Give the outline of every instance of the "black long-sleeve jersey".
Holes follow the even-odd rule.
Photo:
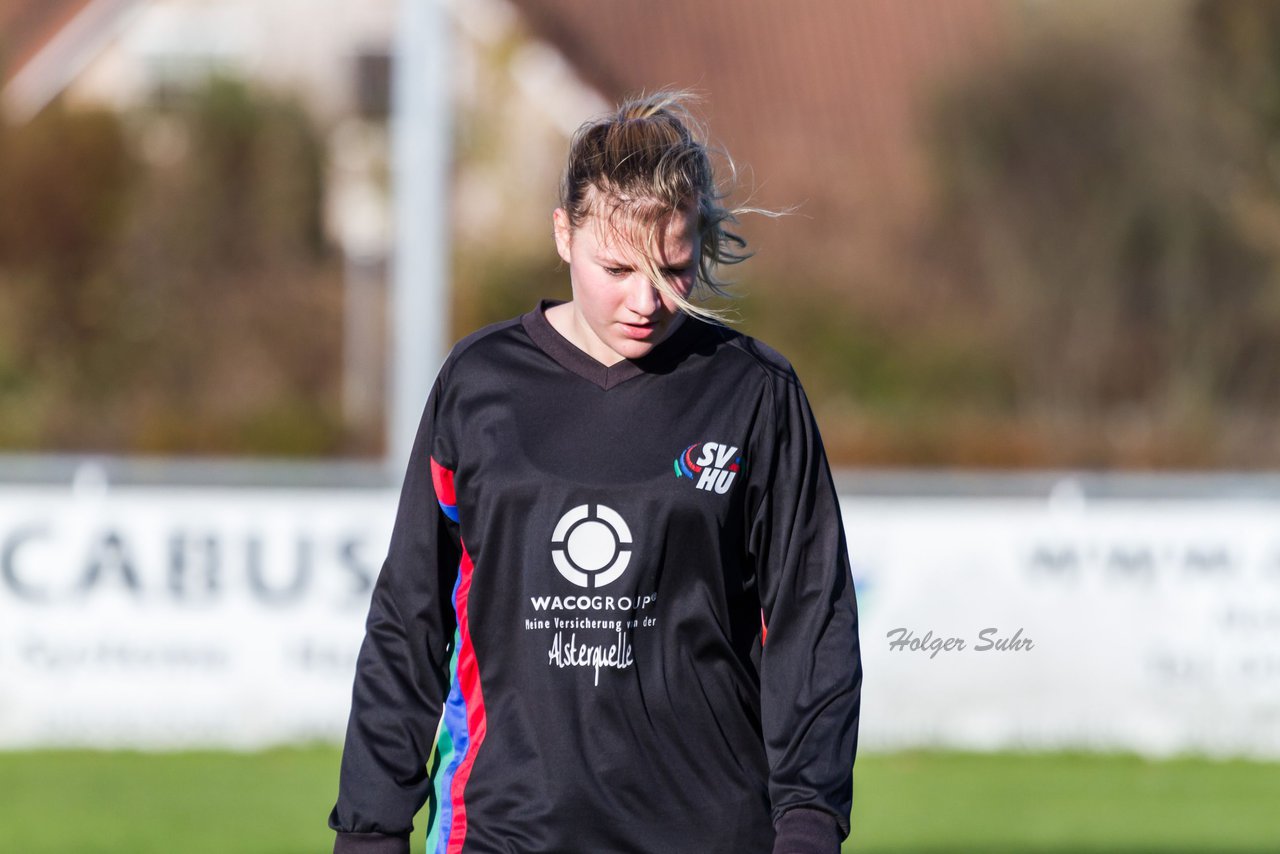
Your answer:
[[[847,835],[861,684],[856,608],[837,497],[808,403],[789,362],[759,342],[720,326],[687,317],[645,357],[604,367],[562,337],[546,320],[544,303],[526,315],[476,332],[455,346],[434,384],[414,446],[387,558],[375,587],[356,676],[338,799],[330,819],[340,850],[405,851],[414,815],[429,798],[433,807],[427,852],[478,854],[485,852],[769,852],[782,815],[823,812]]]

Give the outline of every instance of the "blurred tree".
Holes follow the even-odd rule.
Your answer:
[[[1025,416],[1046,424],[1065,449],[1056,464],[1142,463],[1108,442],[1108,426],[1135,417],[1176,445],[1179,433],[1211,433],[1234,414],[1280,408],[1280,302],[1275,285],[1280,245],[1252,240],[1240,220],[1240,198],[1262,199],[1247,167],[1252,139],[1241,122],[1202,109],[1207,101],[1221,101],[1214,83],[1194,73],[1194,54],[1186,44],[1139,51],[1121,38],[1063,36],[1037,39],[1005,63],[954,88],[935,111],[930,133],[941,211],[932,235],[955,286],[983,306],[1015,379],[1016,408]],[[1221,462],[1211,441],[1172,464]],[[1079,442],[1080,431],[1092,431],[1099,442]]]
[[[71,111],[56,103],[25,125],[0,125],[0,297],[0,444],[21,447],[41,447],[46,439],[52,412],[79,391],[75,384],[54,380],[52,375],[70,378],[76,365],[90,363],[101,340],[110,337],[118,316],[97,271],[110,262],[113,245],[124,225],[138,165],[128,148],[126,131],[117,116],[101,110]]]
[[[107,260],[120,231],[137,168],[118,117],[101,110],[71,112],[57,103],[24,126],[14,129],[0,122],[0,238],[0,268],[11,285],[39,279],[40,286],[26,288],[27,323],[39,329],[46,345],[73,353],[103,322],[93,300],[82,299],[82,283]]]
[[[1256,0],[1195,0],[1189,16],[1192,40],[1211,76],[1218,95],[1232,102],[1262,131],[1266,148],[1273,150],[1280,142],[1280,5]],[[1280,163],[1273,163],[1273,168],[1280,167]]]
[[[221,78],[164,105],[123,116],[53,107],[26,125],[6,128],[0,136],[0,192],[6,200],[0,220],[0,301],[22,321],[0,325],[9,342],[0,345],[0,443],[10,448],[128,452],[313,455],[372,449],[344,434],[338,407],[341,343],[341,263],[327,245],[322,225],[325,153],[320,133],[298,102]]]

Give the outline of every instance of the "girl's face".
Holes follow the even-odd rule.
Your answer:
[[[673,214],[660,224],[658,245],[647,251],[633,246],[618,232],[626,229],[610,227],[609,223],[593,215],[574,230],[565,211],[557,208],[553,217],[557,250],[570,269],[574,331],[579,339],[573,342],[602,364],[611,365],[624,359],[637,359],[647,354],[673,331],[680,319],[677,303],[658,289],[648,277],[642,258],[648,257],[674,291],[685,297],[691,290],[697,275],[701,247],[696,229],[696,213],[682,210]]]

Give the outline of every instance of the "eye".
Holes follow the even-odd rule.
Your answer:
[[[604,271],[609,275],[615,277],[622,277],[628,274],[631,270],[621,267],[603,267]]]
[[[668,278],[677,279],[681,278],[688,274],[691,268],[689,267],[681,267],[677,268],[667,268],[663,270],[663,274]]]

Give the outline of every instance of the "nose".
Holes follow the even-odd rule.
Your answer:
[[[645,276],[637,271],[628,283],[625,304],[628,309],[641,316],[648,317],[656,313],[661,304],[661,295],[657,287]]]

